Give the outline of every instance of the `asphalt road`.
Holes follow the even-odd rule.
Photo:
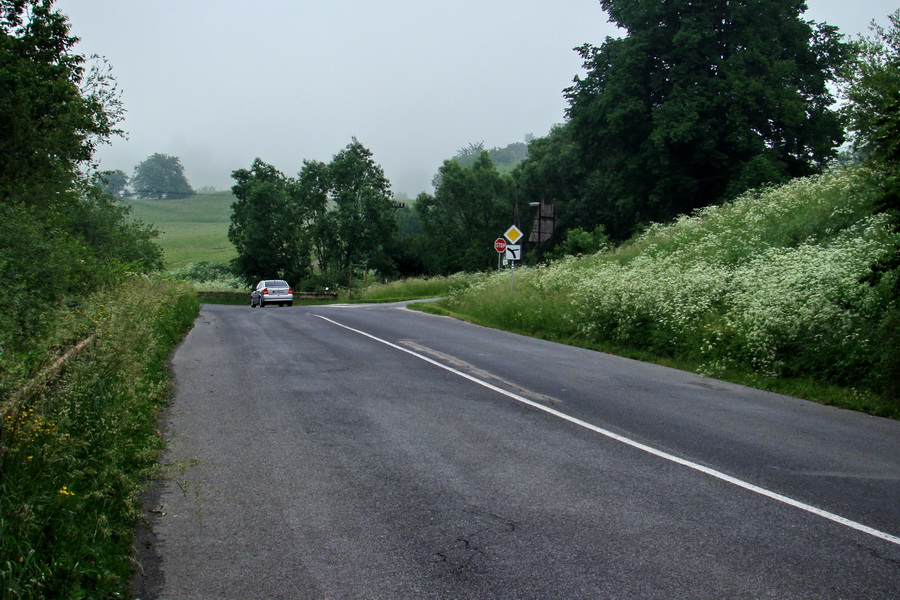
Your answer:
[[[397,306],[265,308],[205,305],[196,326],[174,355],[175,401],[164,417],[166,475],[146,497],[149,527],[140,534],[143,572],[134,579],[139,599],[537,598],[694,598],[900,598],[900,423],[852,413],[673,370],[413,312]]]

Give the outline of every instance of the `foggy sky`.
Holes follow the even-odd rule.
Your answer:
[[[259,0],[57,0],[56,7],[69,16],[73,34],[81,38],[77,51],[107,57],[124,96],[127,139],[117,138],[99,151],[103,169],[121,169],[130,175],[135,165],[156,151],[180,157],[193,187],[230,188],[232,170],[248,167],[257,156],[293,177],[306,159],[328,161],[355,137],[371,150],[395,189],[412,197],[427,189],[441,162],[471,143],[484,142],[486,149],[524,140],[526,135],[545,136],[553,124],[563,122],[566,104],[562,91],[582,69],[575,47],[587,43],[600,45],[606,37],[621,35],[595,0]],[[885,0],[809,0],[805,18],[835,25],[852,37],[865,32],[873,19],[884,25],[897,3]]]

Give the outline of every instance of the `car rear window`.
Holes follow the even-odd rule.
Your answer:
[[[286,287],[284,288],[291,287],[285,281],[281,280],[274,280],[268,281],[264,282],[266,287]]]

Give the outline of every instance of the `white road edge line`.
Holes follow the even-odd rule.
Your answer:
[[[799,509],[869,535],[900,546],[900,538],[802,502],[755,485],[713,469],[676,456],[591,424],[496,386],[436,361],[428,357],[388,341],[320,315],[314,316],[340,327],[371,339],[417,358],[519,402],[609,438],[650,454],[705,474],[744,489]]]

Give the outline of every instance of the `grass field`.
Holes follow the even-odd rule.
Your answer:
[[[155,226],[160,232],[159,244],[164,250],[167,269],[181,268],[189,264],[203,261],[225,263],[236,257],[236,251],[227,238],[227,234],[234,197],[227,191],[213,194],[198,195],[183,199],[147,200],[130,199],[134,219]]]

